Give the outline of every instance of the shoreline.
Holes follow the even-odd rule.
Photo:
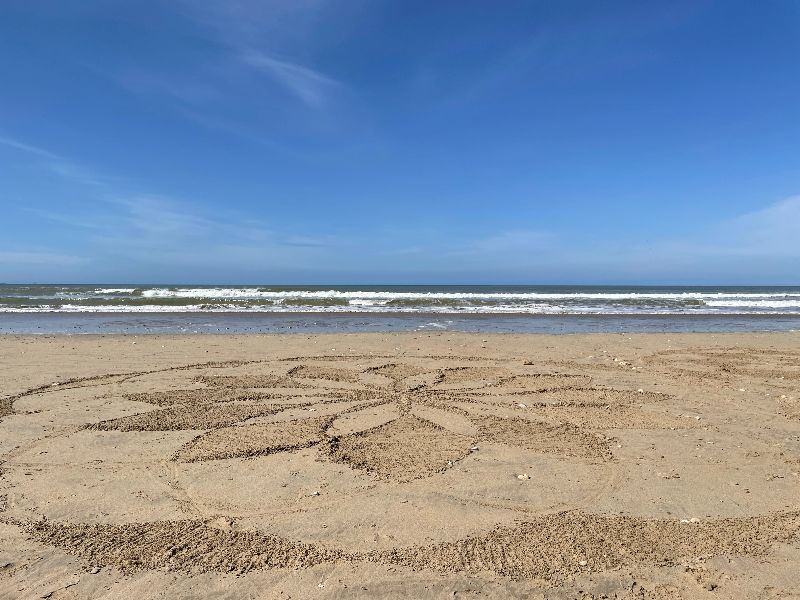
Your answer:
[[[31,334],[132,334],[153,335],[171,333],[183,335],[241,333],[321,333],[327,331],[354,332],[358,333],[408,331],[456,331],[482,333],[536,333],[549,334],[630,332],[665,333],[695,332],[700,333],[790,331],[800,331],[800,315],[709,315],[636,314],[616,315],[573,314],[567,315],[517,314],[369,313],[337,313],[315,312],[275,313],[229,313],[215,312],[203,313],[167,312],[145,313],[6,313],[0,314],[0,335]]]

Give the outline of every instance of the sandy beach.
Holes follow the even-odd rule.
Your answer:
[[[800,333],[755,334],[607,334],[556,336],[441,333],[203,336],[0,336],[0,598],[794,598],[800,592]]]

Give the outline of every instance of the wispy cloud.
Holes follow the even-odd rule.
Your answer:
[[[87,215],[75,214],[74,212],[66,213],[61,213],[50,210],[46,210],[36,207],[25,207],[24,210],[38,218],[68,226],[79,230],[83,229],[90,230],[104,230],[109,228],[110,222],[95,214]]]
[[[306,106],[316,109],[324,108],[331,94],[337,90],[340,86],[339,82],[316,71],[307,67],[287,61],[278,59],[259,52],[248,52],[242,56],[242,61],[246,64],[257,69],[266,74],[303,102]]]
[[[111,202],[120,210],[120,216],[124,219],[127,226],[148,237],[163,237],[167,239],[188,238],[207,235],[210,231],[220,225],[212,220],[189,211],[173,200],[158,196],[148,194],[114,198]]]
[[[759,210],[710,223],[696,233],[680,237],[656,237],[651,234],[649,239],[616,240],[608,237],[589,241],[565,231],[511,229],[468,240],[442,236],[446,241],[438,242],[435,235],[426,243],[389,249],[381,254],[396,273],[404,263],[391,258],[407,253],[426,273],[438,273],[443,278],[452,278],[454,274],[467,280],[490,273],[495,281],[579,281],[599,283],[644,282],[700,282],[763,283],[778,282],[799,283],[800,245],[796,240],[800,225],[800,195],[778,201]]]
[[[0,136],[0,144],[10,148],[14,149],[42,158],[55,161],[63,161],[63,158],[42,148],[22,142],[12,138]]]
[[[174,4],[184,16],[195,23],[205,31],[217,42],[232,47],[256,47],[266,39],[275,46],[288,46],[309,38],[317,22],[320,11],[330,4],[327,0],[231,0],[224,2],[213,0],[180,0]],[[339,6],[338,13],[343,10]]]
[[[694,235],[680,238],[655,240],[651,243],[630,245],[626,248],[617,248],[615,252],[630,256],[629,262],[638,262],[654,267],[659,264],[690,268],[711,264],[727,264],[734,268],[759,263],[766,268],[785,260],[796,260],[800,265],[800,246],[797,242],[797,233],[800,229],[800,196],[793,196],[775,202],[761,209],[718,221],[711,224]]]
[[[313,66],[313,57],[316,52],[314,31],[319,25],[319,13],[328,2],[318,0],[274,1],[234,0],[230,2],[217,2],[206,0],[186,0],[173,3],[167,10],[178,17],[192,32],[195,42],[186,52],[156,63],[139,62],[135,65],[118,65],[101,73],[126,91],[160,103],[200,126],[286,152],[280,141],[281,135],[328,129],[333,121],[333,110],[344,107],[334,103],[347,88],[343,83]]]
[[[800,243],[797,236],[800,231],[800,196],[793,196],[774,203],[763,209],[748,213],[722,223],[718,233],[727,240],[726,246],[734,253],[746,253],[752,255],[778,255],[800,257]]]
[[[35,145],[29,144],[10,137],[0,137],[0,145],[16,150],[34,157],[51,173],[58,176],[84,185],[101,186],[110,182],[93,170],[68,159],[60,155]]]
[[[73,204],[69,210],[45,209],[34,206],[23,209],[41,219],[57,223],[61,229],[79,231],[82,245],[95,263],[103,263],[111,257],[133,264],[172,268],[182,265],[201,270],[205,264],[219,270],[229,269],[274,268],[279,267],[287,269],[320,264],[333,259],[330,248],[344,245],[336,236],[310,234],[284,225],[280,231],[271,230],[270,226],[249,214],[242,214],[149,192],[142,192],[116,178],[106,177],[91,180],[75,174],[73,169],[53,168],[53,165],[70,165],[78,169],[74,162],[45,149],[14,140],[4,139],[1,143],[27,155],[44,169],[61,177],[67,182],[88,189],[82,201]],[[31,265],[72,266],[83,264],[84,259],[47,249],[6,247],[0,254],[0,264],[11,266]]]

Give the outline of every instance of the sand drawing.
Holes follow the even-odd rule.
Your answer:
[[[371,355],[348,358],[319,355],[190,365],[150,371],[90,377],[39,388],[2,400],[0,416],[25,417],[17,408],[24,400],[55,394],[113,398],[115,410],[98,409],[89,422],[66,429],[56,437],[69,447],[114,436],[115,443],[139,446],[151,438],[159,441],[146,458],[70,464],[71,469],[92,468],[110,478],[125,476],[127,470],[169,473],[168,478],[140,482],[144,497],[162,498],[173,506],[129,522],[121,514],[81,519],[48,517],[45,506],[40,513],[33,488],[24,509],[6,509],[2,518],[23,528],[29,538],[80,557],[88,565],[131,572],[154,569],[182,572],[246,573],[273,568],[303,568],[324,563],[360,562],[442,572],[483,572],[553,584],[583,572],[601,572],[632,566],[675,564],[703,554],[763,555],[776,543],[792,541],[800,529],[800,515],[793,509],[761,515],[687,520],[597,513],[591,507],[596,496],[574,490],[541,512],[484,484],[474,473],[499,473],[508,484],[536,486],[536,459],[583,470],[610,485],[623,474],[615,431],[651,431],[678,437],[697,429],[698,422],[674,411],[674,399],[668,393],[596,383],[597,365],[444,356],[401,359]],[[263,528],[269,516],[315,509],[320,490],[296,497],[280,494],[308,463],[316,465],[323,479],[342,480],[331,502],[358,502],[380,489],[390,512],[403,494],[441,495],[445,489],[477,489],[457,501],[512,513],[493,523],[484,521],[467,534],[437,541],[420,537],[369,549],[339,536],[334,528],[309,540]],[[752,353],[695,349],[684,352],[662,352],[647,356],[643,362],[674,378],[744,375],[795,379],[798,358],[763,352],[773,363],[755,367]],[[261,506],[258,499],[227,498],[227,482],[241,470],[259,478],[271,495]],[[75,512],[87,516],[104,486],[90,486]],[[786,396],[778,401],[776,414],[796,419],[796,405]],[[205,474],[202,495],[191,477],[199,468]],[[389,518],[382,529],[395,527]]]

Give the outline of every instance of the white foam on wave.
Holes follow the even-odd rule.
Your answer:
[[[88,295],[95,295],[99,296],[106,295],[116,295],[133,294],[136,290],[136,288],[100,288],[92,290],[66,290],[60,291],[55,294],[55,297],[62,298],[84,299],[88,297]]]
[[[747,307],[758,308],[800,308],[800,300],[747,300],[740,299],[736,300],[707,301],[706,305],[710,307],[747,308]]]
[[[422,300],[609,300],[697,300],[750,299],[800,299],[800,294],[773,293],[695,292],[656,292],[652,293],[628,292],[576,292],[554,293],[532,292],[415,292],[393,291],[297,290],[283,290],[277,291],[254,288],[182,288],[176,289],[155,288],[142,291],[142,297],[154,298],[261,299],[349,299],[361,301]]]
[[[380,300],[363,298],[352,298],[347,300],[350,306],[380,306],[385,305],[391,300],[387,299]]]
[[[440,329],[447,329],[449,325],[445,324],[436,322],[432,322],[417,326],[419,329],[431,328]],[[447,324],[452,323],[452,321],[448,321]]]
[[[631,291],[515,291],[449,290],[414,291],[401,288],[368,290],[346,289],[283,289],[248,287],[195,287],[169,288],[97,287],[84,286],[68,291],[63,289],[51,296],[26,296],[27,306],[16,301],[0,306],[0,312],[145,313],[214,313],[235,312],[264,313],[362,313],[501,314],[612,315],[751,314],[800,314],[800,291],[795,289],[702,291],[669,291],[653,290]],[[102,305],[87,305],[99,301]]]
[[[287,305],[283,304],[250,306],[239,304],[196,304],[176,306],[159,304],[130,306],[110,305],[85,306],[77,305],[0,306],[0,313],[368,313],[465,314],[478,314],[579,315],[673,315],[692,314],[749,315],[800,315],[800,304],[790,306],[799,310],[789,310],[784,306],[771,306],[760,304],[755,308],[745,309],[737,305],[733,307],[713,307],[675,308],[646,306],[591,306],[525,303],[527,304],[505,304],[470,306],[388,306],[383,304],[344,306]]]

